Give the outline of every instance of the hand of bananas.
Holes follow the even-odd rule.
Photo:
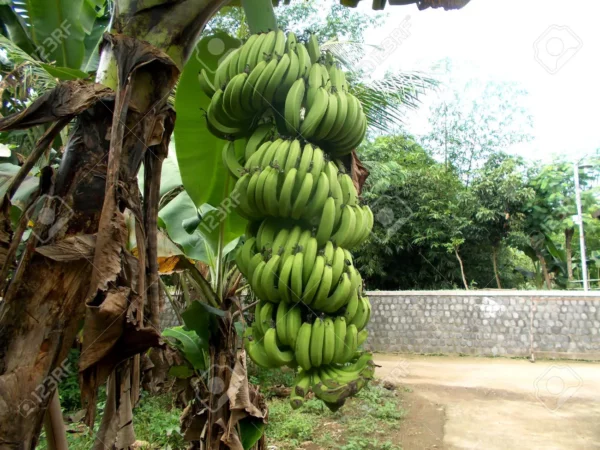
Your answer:
[[[314,34],[303,44],[292,32],[272,31],[250,37],[245,44],[231,53],[220,64],[212,81],[204,70],[199,76],[200,86],[211,99],[207,114],[208,127],[216,135],[229,141],[223,149],[223,163],[237,180],[232,197],[239,213],[249,221],[245,242],[238,252],[236,262],[260,301],[254,313],[254,321],[244,338],[248,356],[262,368],[287,366],[299,369],[290,400],[294,408],[301,406],[309,389],[332,409],[338,409],[349,396],[356,394],[374,375],[372,356],[358,350],[367,337],[366,327],[371,314],[371,302],[363,295],[362,280],[349,251],[367,240],[373,225],[373,214],[367,206],[361,206],[353,181],[338,158],[349,153],[359,145],[365,136],[367,124],[361,104],[352,94],[344,73],[331,54],[322,54]],[[238,157],[233,140],[246,138],[242,162]]]

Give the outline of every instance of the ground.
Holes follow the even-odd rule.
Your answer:
[[[600,390],[600,364],[568,361],[539,361],[532,363],[524,359],[410,356],[377,354],[376,361],[379,366],[376,375],[381,379],[412,390],[405,398],[407,416],[402,426],[404,432],[400,443],[404,450],[435,448],[453,449],[514,449],[525,450],[530,449],[583,450],[600,448],[600,403],[598,397]]]

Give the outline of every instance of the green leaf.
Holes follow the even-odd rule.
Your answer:
[[[221,214],[214,212],[210,213],[213,217],[205,217],[205,221],[210,221],[211,226],[207,228],[200,226],[200,231],[214,243],[219,242],[214,238],[222,227],[226,244],[244,233],[246,221],[232,211],[227,199],[233,189],[235,182],[223,164],[221,152],[226,142],[211,134],[207,128],[203,110],[207,110],[210,100],[200,89],[197,75],[203,68],[210,74],[215,72],[220,58],[229,51],[240,46],[241,42],[224,33],[218,33],[204,38],[198,43],[196,55],[189,60],[185,67],[177,89],[175,105],[178,114],[174,132],[176,151],[184,187],[197,208],[207,203],[220,210]],[[213,43],[220,39],[224,52],[214,55],[208,43]],[[197,56],[202,55],[202,62]],[[211,224],[218,224],[216,228]],[[219,220],[214,219],[218,215]]]
[[[0,4],[0,22],[2,33],[22,50],[30,54],[34,54],[35,46],[28,33],[22,19],[11,7],[9,1],[3,0]]]
[[[179,326],[177,327],[167,328],[162,333],[164,337],[171,338],[176,340],[175,345],[183,354],[188,362],[197,370],[206,370],[207,366],[208,348],[208,340],[202,340],[195,331],[186,329],[185,327]]]
[[[49,73],[54,77],[64,81],[74,80],[81,79],[85,79],[91,76],[87,73],[77,69],[73,69],[65,67],[58,67],[48,64],[42,63],[41,66]]]
[[[179,193],[175,198],[159,211],[159,218],[166,229],[169,236],[173,241],[181,247],[188,258],[208,263],[210,262],[210,256],[207,250],[205,239],[197,229],[193,234],[189,234],[183,227],[183,221],[198,213],[196,208],[186,191]]]
[[[201,340],[209,341],[210,333],[216,329],[215,316],[224,317],[225,312],[202,302],[195,301],[181,314],[187,329],[194,330]]]
[[[184,365],[179,365],[181,366],[173,366],[169,369],[168,374],[173,377],[184,379],[190,378],[190,377],[194,375],[194,373],[189,367]]]
[[[262,419],[258,419],[251,417],[246,417],[238,422],[240,430],[241,439],[243,447],[246,450],[251,449],[258,441],[264,433],[265,425]]]
[[[19,12],[20,16],[29,26],[28,31],[36,47],[35,52],[40,59],[50,62],[54,61],[59,67],[80,68],[84,57],[84,39],[86,35],[82,23],[89,23],[91,12],[89,8],[83,8],[83,0],[54,0],[50,2],[46,0],[13,0],[14,9]]]

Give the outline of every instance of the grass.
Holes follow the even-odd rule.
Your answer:
[[[182,410],[172,406],[172,398],[170,394],[166,394],[154,396],[143,394],[139,406],[134,411],[134,428],[137,440],[150,443],[140,448],[149,449],[170,449],[175,450],[188,448],[179,433],[179,420]],[[99,416],[96,421],[93,435],[81,424],[67,424],[67,439],[70,450],[88,450],[93,447],[94,438],[100,424],[101,417]],[[42,433],[37,449],[47,449],[47,444],[44,433]],[[99,414],[103,406],[99,405]]]
[[[335,413],[330,412],[321,401],[314,399],[308,400],[303,407],[295,411],[290,407],[287,399],[272,399],[269,405],[269,424],[266,431],[268,445],[273,445],[282,450],[294,449],[309,441],[319,448],[326,449],[355,450],[398,450],[402,448],[393,443],[389,438],[399,431],[405,412],[402,408],[400,399],[395,392],[390,392],[377,384],[373,384],[361,391],[356,398],[350,399],[342,409]]]
[[[287,399],[276,398],[273,387],[282,385],[291,386],[294,376],[293,371],[284,369],[270,370],[259,369],[249,364],[250,383],[258,384],[268,400],[269,412],[269,422],[266,431],[268,445],[274,445],[280,450],[296,449],[305,442],[313,443],[312,448],[350,450],[401,450],[393,441],[393,435],[397,434],[405,413],[401,405],[401,391],[388,391],[375,382],[362,390],[356,398],[350,399],[337,413],[333,413],[318,399],[309,399],[300,410],[292,410]],[[182,450],[188,448],[179,432],[179,420],[182,410],[173,406],[172,394],[150,395],[144,392],[139,405],[134,411],[134,429],[138,441],[147,443],[142,449],[159,449]],[[100,402],[93,434],[82,424],[67,424],[67,438],[70,450],[87,450],[93,447],[94,437],[100,425],[103,402]],[[62,391],[67,404],[76,406],[73,410],[79,409],[79,389],[74,385]],[[43,432],[37,449],[48,449]]]

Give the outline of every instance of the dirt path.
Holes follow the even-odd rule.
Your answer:
[[[384,380],[410,387],[414,391],[407,394],[409,413],[404,425],[405,432],[401,439],[404,450],[414,450],[428,448],[496,450],[517,449],[587,450],[600,449],[600,364],[566,361],[540,361],[533,363],[523,360],[479,358],[434,357],[377,354],[375,360],[381,366],[377,371],[377,376]],[[411,410],[410,402],[416,406]],[[441,421],[443,426],[435,426]]]

